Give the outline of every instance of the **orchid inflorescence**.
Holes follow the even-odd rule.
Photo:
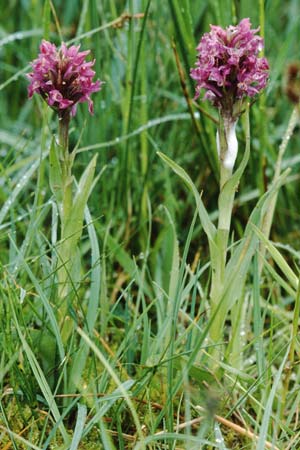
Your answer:
[[[40,46],[40,52],[37,59],[31,63],[33,71],[27,75],[30,81],[28,88],[29,98],[36,92],[41,95],[48,104],[50,106],[60,114],[70,113],[73,117],[76,113],[77,103],[88,102],[89,113],[93,114],[93,102],[90,97],[91,94],[100,90],[103,83],[99,80],[92,82],[95,72],[91,69],[95,61],[85,61],[85,57],[91,52],[89,50],[80,52],[79,50],[80,46],[74,46],[68,47],[63,42],[59,50],[53,43],[43,40]]]
[[[211,25],[211,31],[204,34],[197,48],[198,54],[196,68],[191,69],[191,77],[196,80],[197,84],[196,89],[196,98],[199,96],[202,89],[206,90],[204,98],[210,100],[214,106],[219,107],[225,115],[238,116],[241,110],[236,110],[236,105],[240,104],[245,97],[252,97],[259,93],[266,85],[268,78],[268,74],[269,66],[266,58],[258,56],[263,47],[263,39],[255,34],[260,30],[258,29],[251,29],[251,24],[249,19],[245,18],[236,26],[230,26],[224,29],[219,26]]]

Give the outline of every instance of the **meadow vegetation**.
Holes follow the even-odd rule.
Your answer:
[[[42,450],[209,449],[296,450],[300,448],[299,406],[300,402],[299,281],[300,242],[299,183],[300,158],[299,115],[300,81],[300,5],[298,0],[208,0],[34,0],[1,0],[0,41],[0,331],[0,450]],[[212,308],[211,289],[213,260],[208,235],[213,233],[218,221],[219,165],[216,143],[218,112],[207,100],[195,99],[195,82],[189,75],[195,64],[197,43],[212,23],[224,27],[237,23],[247,17],[265,40],[264,53],[270,64],[269,82],[263,92],[248,103],[236,127],[239,149],[235,170],[240,170],[235,195],[220,302]],[[36,94],[29,100],[27,75],[43,38],[51,42],[81,45],[81,50],[91,50],[90,60],[95,58],[95,78],[104,82],[99,92],[93,93],[94,115],[89,114],[87,104],[80,104],[70,123],[69,146],[74,155],[72,187],[76,200],[72,217],[76,239],[70,259],[76,261],[76,274],[61,257],[60,248],[70,238],[62,233],[59,201],[52,178],[58,135],[57,114]],[[287,66],[295,62],[290,88],[295,96],[287,97]],[[80,180],[91,160],[94,164],[88,187]],[[67,279],[69,286],[62,294],[62,285]],[[87,190],[83,200],[80,195],[83,186]]]

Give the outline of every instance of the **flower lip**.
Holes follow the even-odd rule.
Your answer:
[[[251,24],[249,18],[245,18],[236,26],[230,26],[224,29],[216,25],[210,25],[211,30],[203,35],[197,47],[197,56],[196,67],[191,69],[191,76],[196,82],[196,93],[195,98],[199,97],[202,89],[206,90],[204,97],[209,99],[214,105],[224,110],[230,115],[233,111],[235,103],[246,97],[252,97],[258,94],[267,84],[269,73],[269,67],[267,59],[263,57],[259,57],[259,53],[263,47],[263,40],[260,36],[256,35],[260,28],[251,29]]]
[[[31,62],[32,72],[26,75],[30,81],[28,88],[28,94],[30,99],[35,92],[41,95],[50,106],[60,114],[65,114],[67,110],[73,117],[76,113],[77,103],[88,102],[89,113],[93,114],[93,103],[90,97],[91,94],[100,90],[102,86],[103,82],[99,80],[93,81],[95,71],[91,69],[95,65],[95,60],[89,61],[84,60],[91,50],[79,52],[80,46],[72,46],[68,47],[64,42],[59,49],[53,44],[43,39],[40,45],[40,52],[37,59]]]

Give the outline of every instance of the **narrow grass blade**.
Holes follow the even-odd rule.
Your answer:
[[[252,213],[247,224],[244,236],[233,252],[231,257],[226,266],[225,273],[225,282],[222,297],[220,300],[220,309],[222,309],[224,318],[241,294],[244,284],[254,253],[257,249],[258,239],[258,235],[253,231],[261,225],[261,220],[265,210],[269,206],[273,193],[279,189],[288,175],[289,171],[285,171],[276,182],[264,195],[259,201]]]
[[[9,299],[12,313],[17,331],[23,347],[36,380],[44,396],[50,410],[54,418],[57,423],[65,444],[69,443],[70,439],[66,429],[62,421],[61,416],[54,397],[49,386],[45,376],[35,356],[27,342],[21,330],[16,314],[12,299]]]
[[[220,450],[228,450],[228,448],[226,447],[224,438],[220,427],[218,423],[216,422],[215,421],[214,427],[215,437],[216,441],[215,441],[219,446]]]
[[[199,449],[204,448],[221,449],[220,444],[204,439],[191,435],[180,434],[178,433],[159,432],[156,434],[148,436],[144,439],[144,444],[149,445],[154,442],[161,441],[163,445],[158,447],[159,449],[167,447],[163,444],[166,440],[170,441],[174,446],[178,440],[179,441],[193,444],[198,447],[191,447]],[[143,450],[141,443],[137,443],[134,448],[134,450]],[[205,445],[205,448],[200,446]],[[172,448],[174,447],[169,447]]]
[[[93,224],[91,215],[87,206],[85,212],[85,218],[90,241],[91,253],[91,289],[86,316],[87,326],[89,331],[93,330],[97,317],[97,312],[98,310],[101,280],[100,249],[99,250],[99,245],[94,224]]]
[[[43,27],[43,35],[44,39],[49,41],[50,37],[51,19],[51,15],[50,0],[45,0],[44,5],[42,21]]]
[[[83,338],[99,360],[103,365],[109,374],[120,390],[124,397],[127,403],[132,415],[136,428],[137,433],[141,443],[141,448],[145,448],[144,443],[144,438],[139,419],[136,409],[126,390],[123,386],[121,381],[118,376],[105,357],[91,340],[89,337],[81,328],[77,327],[76,329],[79,335]]]
[[[87,414],[87,410],[86,406],[82,404],[78,404],[78,410],[76,423],[74,432],[71,444],[69,450],[77,450],[82,436],[85,423]]]
[[[179,41],[182,56],[184,59],[184,63],[186,72],[188,73],[191,66],[191,59],[196,47],[193,32],[193,28],[189,4],[189,0],[169,0],[169,5],[174,23],[174,27],[176,32],[177,37]]]
[[[281,382],[281,378],[289,353],[289,345],[282,362],[277,372],[273,382],[271,391],[266,404],[264,413],[260,429],[259,439],[257,445],[256,450],[265,450],[265,442],[267,437],[268,429],[270,425],[270,421],[272,414],[272,408],[276,393],[277,390]]]
[[[258,377],[260,378],[265,370],[265,366],[263,342],[263,335],[262,337],[263,329],[263,324],[261,311],[260,300],[259,276],[258,267],[258,258],[255,254],[253,267],[254,271],[252,297],[253,295],[253,325],[254,329],[255,349],[257,365],[258,373]]]
[[[17,252],[20,257],[21,263],[23,267],[27,273],[33,284],[35,289],[38,294],[48,316],[58,348],[59,354],[62,362],[65,357],[65,353],[63,345],[61,338],[59,327],[52,308],[50,304],[49,300],[45,294],[41,285],[38,280],[35,276],[27,263],[12,239],[12,243]]]
[[[23,190],[37,169],[40,163],[40,158],[38,157],[36,161],[31,164],[31,165],[22,176],[21,176],[12,192],[8,199],[5,202],[0,211],[0,224],[2,223],[6,215],[15,201],[18,196]],[[43,160],[47,155],[48,154],[44,154],[43,153],[42,158]]]
[[[49,181],[50,187],[58,203],[60,203],[62,199],[62,189],[63,185],[62,178],[62,171],[61,164],[59,158],[58,146],[57,146],[54,138],[52,138],[49,155]]]
[[[267,248],[270,254],[278,266],[285,275],[291,284],[293,288],[297,290],[298,286],[298,278],[297,276],[290,267],[281,254],[271,242],[265,236],[258,227],[253,224],[252,223],[252,227],[255,233]]]
[[[215,236],[216,230],[215,226],[213,224],[210,219],[207,211],[201,199],[201,197],[196,187],[187,173],[177,164],[164,154],[160,152],[157,152],[159,157],[170,166],[170,167],[176,174],[180,176],[192,192],[196,201],[198,211],[201,223],[204,230],[209,240],[213,242]]]
[[[4,426],[0,425],[0,429],[1,431],[6,433],[11,437],[20,443],[20,445],[22,444],[27,447],[26,448],[34,450],[42,450],[41,448],[33,444],[29,441],[18,434],[7,429]],[[5,446],[5,448],[7,448],[8,449],[10,447]],[[14,448],[16,448],[15,445]]]
[[[130,276],[132,278],[136,280],[137,284],[141,284],[139,282],[140,276],[136,265],[133,260],[122,246],[122,245],[117,242],[115,238],[109,235],[107,238],[107,246],[114,255],[116,259],[123,268]],[[148,295],[151,299],[151,289],[149,285],[146,280],[143,283],[143,289],[146,295]]]
[[[91,419],[86,426],[84,432],[84,436],[88,434],[91,429],[100,422],[101,424],[101,420],[118,400],[120,400],[124,398],[123,394],[119,387],[109,394],[106,395],[97,401],[96,408],[97,412]],[[122,390],[129,391],[135,383],[135,381],[130,379],[122,383]]]
[[[104,449],[105,450],[116,450],[115,446],[114,446],[111,438],[107,431],[107,430],[103,421],[104,420],[99,420],[101,433],[101,439]]]

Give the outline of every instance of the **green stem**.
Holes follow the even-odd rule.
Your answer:
[[[212,279],[210,296],[211,300],[211,314],[214,315],[210,330],[210,336],[214,343],[218,343],[222,337],[224,320],[225,320],[223,313],[219,308],[219,303],[222,298],[224,282],[228,242],[235,191],[234,187],[229,193],[225,186],[232,176],[233,164],[228,164],[228,155],[231,150],[229,147],[237,144],[232,142],[232,138],[235,137],[234,132],[235,122],[221,115],[220,118],[220,124],[217,136],[220,162],[220,192],[218,200],[219,214],[217,231],[215,240],[216,254],[211,258],[212,268]]]
[[[68,240],[69,237],[65,235],[66,224],[73,205],[72,182],[72,156],[69,152],[69,131],[70,115],[68,111],[59,115],[59,126],[58,131],[59,137],[60,159],[62,174],[62,181],[61,204],[60,203],[59,208],[61,223],[61,237],[60,235],[61,244],[59,250],[59,262],[60,268],[58,271],[58,279],[59,283],[58,296],[61,303],[62,321],[67,309],[66,298],[69,292],[69,284],[68,280],[72,261],[71,249]]]
[[[71,163],[69,151],[69,130],[70,114],[65,114],[59,116],[59,144],[61,153],[60,157],[62,172],[62,179],[63,187],[62,198],[62,202],[60,210],[61,218],[61,238],[65,237],[64,236],[64,230],[66,221],[72,208],[72,184]]]

